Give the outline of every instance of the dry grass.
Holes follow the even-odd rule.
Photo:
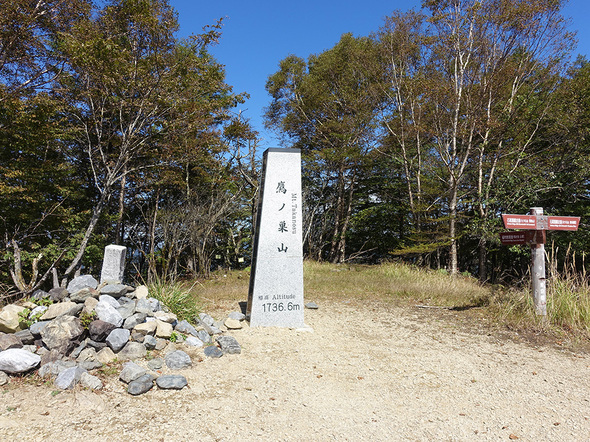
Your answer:
[[[551,279],[550,284],[548,300],[548,315],[551,323],[564,329],[573,331],[576,330],[581,332],[586,336],[590,336],[590,285],[586,279],[578,278],[569,278],[559,277]]]
[[[535,310],[532,292],[528,289],[517,290],[513,289],[502,289],[495,292],[486,309],[486,315],[492,319],[498,326],[507,327],[524,333],[555,338],[558,342],[565,341],[577,347],[581,344],[586,348],[590,343],[590,289],[587,284],[578,286],[574,286],[573,282],[562,276],[554,276],[547,282],[547,316],[539,316],[535,314]]]
[[[519,290],[501,288],[495,291],[489,302],[488,313],[498,324],[526,332],[555,337],[560,341],[564,340],[576,345],[580,344],[587,346],[590,342],[590,284],[584,271],[578,272],[573,264],[565,264],[560,271],[557,267],[553,251],[548,258],[547,279],[547,317],[536,316],[531,290],[527,288]],[[575,263],[575,255],[570,260]]]
[[[399,306],[417,306],[445,307],[458,311],[474,311],[479,316],[489,318],[486,322],[497,327],[515,329],[526,333],[566,339],[571,342],[590,342],[590,286],[586,278],[558,275],[554,272],[548,283],[548,316],[544,318],[535,315],[531,292],[527,289],[521,290],[502,287],[483,286],[474,278],[462,275],[453,277],[445,273],[397,263],[387,263],[373,266],[350,264],[337,265],[308,261],[304,263],[305,301],[344,301],[361,304],[373,301]],[[198,299],[204,311],[223,314],[240,308],[240,304],[247,301],[249,278],[249,270],[215,273],[211,279],[194,285],[191,293]]]
[[[306,300],[339,300],[360,301],[375,300],[400,304],[426,304],[436,306],[461,307],[484,305],[489,296],[489,290],[480,286],[473,278],[461,276],[454,278],[439,272],[424,270],[401,264],[391,263],[371,266],[367,265],[337,265],[308,261],[304,262],[304,284]],[[205,309],[218,309],[231,304],[236,305],[247,300],[249,277],[248,270],[216,273],[211,279],[194,286],[192,292],[202,302]]]
[[[557,266],[557,250],[552,246],[548,257],[549,271],[547,308],[550,323],[558,327],[578,334],[586,338],[590,338],[590,284],[586,270],[584,253],[581,258],[581,273],[576,269],[576,255],[569,248],[566,252],[566,257],[561,272]]]
[[[421,304],[462,308],[470,306],[480,306],[486,303],[490,295],[489,289],[480,286],[473,278],[461,276],[452,278],[443,273],[396,263],[389,263],[378,265],[336,265],[306,261],[304,268],[306,298],[332,299],[375,300],[400,304]]]
[[[193,285],[191,293],[198,301],[202,307],[202,310],[213,315],[217,312],[226,313],[230,310],[240,310],[239,302],[247,302],[250,272],[246,270],[235,270],[227,272],[220,271],[212,273],[210,278]]]

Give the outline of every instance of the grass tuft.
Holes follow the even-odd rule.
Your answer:
[[[582,333],[585,337],[590,337],[590,287],[588,281],[576,276],[571,276],[559,275],[553,277],[550,281],[547,298],[547,307],[548,319],[551,324],[567,331]]]
[[[185,320],[193,322],[195,317],[201,312],[201,304],[198,298],[192,292],[194,285],[188,287],[181,282],[166,283],[158,280],[148,286],[150,296],[154,297],[169,308],[171,312],[175,314],[179,320]]]

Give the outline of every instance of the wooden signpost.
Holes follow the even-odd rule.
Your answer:
[[[530,244],[532,257],[531,270],[533,294],[536,314],[545,316],[547,314],[546,309],[546,287],[545,254],[544,245],[546,241],[546,231],[551,230],[574,231],[578,229],[580,217],[546,216],[543,213],[543,208],[531,208],[529,215],[523,215],[501,214],[505,228],[510,229],[520,229],[520,231],[514,232],[506,232],[500,233],[500,239],[502,244],[507,245]]]

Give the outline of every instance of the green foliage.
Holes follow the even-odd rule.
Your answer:
[[[192,322],[200,311],[200,305],[198,300],[191,292],[192,286],[187,288],[184,284],[177,282],[168,283],[159,280],[149,285],[149,292],[151,296],[157,299],[169,308],[172,313],[176,314],[179,320],[186,320]]]
[[[120,373],[123,364],[116,359],[114,361],[108,364],[103,365],[102,367],[98,369],[98,373],[104,377],[111,377]]]
[[[173,331],[170,336],[169,341],[174,343],[180,341],[181,339],[184,340],[186,339],[186,336],[180,333]]]
[[[18,313],[19,323],[20,327],[24,329],[28,328],[34,323],[29,317],[31,310],[27,308],[25,308],[25,309]]]
[[[36,304],[40,306],[47,306],[47,307],[53,304],[53,301],[48,297],[42,297],[44,298],[37,299],[33,302]]]
[[[375,44],[371,39],[364,37],[355,38],[350,34],[344,34],[334,47],[317,55],[311,55],[306,62],[301,58],[290,56],[281,61],[279,71],[269,77],[266,87],[273,99],[266,114],[266,124],[280,130],[293,141],[293,145],[303,149],[304,186],[307,190],[307,218],[312,225],[308,246],[310,255],[341,263],[345,257],[347,233],[357,190],[357,182],[369,160],[369,153],[377,136],[376,123],[384,97],[376,92],[379,87],[374,68]]]
[[[22,329],[26,329],[30,328],[30,326],[38,322],[40,318],[44,312],[39,312],[34,315],[31,315],[31,310],[27,308],[18,314],[19,319],[19,323]]]
[[[568,244],[577,252],[575,267],[588,266],[579,253],[589,249],[590,234],[585,221],[590,215],[588,167],[590,160],[590,64],[581,58],[566,72],[563,68],[572,40],[558,11],[563,2],[467,2],[423,1],[422,11],[395,12],[370,36],[343,35],[333,47],[304,58],[290,54],[268,79],[266,87],[271,96],[265,123],[278,131],[286,145],[303,149],[305,256],[336,262],[379,262],[394,257],[465,276],[478,273],[482,281],[522,281],[529,265],[527,247],[501,247],[496,235],[502,230],[499,213],[525,213],[531,206],[543,206],[547,214],[582,216],[580,232],[551,232],[557,259],[564,263]],[[231,112],[248,94],[235,94],[226,82],[224,69],[209,52],[220,36],[221,21],[184,40],[177,38],[178,18],[167,0],[50,0],[39,3],[15,0],[0,7],[0,193],[0,282],[5,299],[14,295],[6,286],[14,282],[22,293],[48,286],[52,265],[60,278],[79,269],[96,274],[105,245],[114,242],[128,246],[128,269],[156,285],[180,277],[209,276],[212,267],[235,268],[238,257],[249,256],[259,174],[258,134],[242,116]],[[189,319],[192,298],[173,284],[162,292]]]
[[[96,313],[93,311],[91,312],[81,312],[79,316],[79,317],[82,327],[87,330],[90,323],[97,319]]]
[[[178,30],[177,15],[167,0],[116,0],[94,3],[83,0],[50,0],[33,7],[23,0],[16,0],[0,10],[0,23],[2,62],[0,66],[0,233],[6,245],[14,238],[16,247],[0,249],[0,281],[8,282],[15,273],[20,291],[31,291],[47,281],[52,265],[60,276],[83,266],[88,273],[100,267],[104,246],[112,242],[132,244],[142,256],[160,257],[159,263],[140,261],[138,272],[161,272],[166,277],[177,273],[179,266],[208,273],[210,263],[206,258],[216,245],[211,233],[229,214],[237,211],[228,193],[239,194],[242,186],[233,177],[240,174],[234,168],[244,155],[223,155],[230,147],[223,138],[223,126],[231,120],[229,110],[244,100],[245,94],[234,94],[226,83],[223,67],[210,55],[209,48],[220,38],[220,22],[209,27],[201,34],[181,40],[174,35]],[[149,238],[157,232],[168,232],[167,226],[155,225],[151,213],[159,214],[158,205],[172,211],[186,202],[194,204],[210,224],[200,232],[193,224],[187,237]],[[227,138],[231,143],[256,142],[256,135],[245,121],[228,129]],[[163,249],[150,250],[150,238]],[[187,231],[187,221],[183,219],[177,229]],[[194,248],[186,254],[187,244]]]

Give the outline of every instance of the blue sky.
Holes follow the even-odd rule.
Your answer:
[[[267,77],[278,69],[278,63],[291,53],[306,59],[311,54],[316,54],[332,47],[337,43],[343,33],[351,32],[357,36],[365,36],[378,29],[383,24],[383,18],[395,10],[405,11],[420,7],[421,0],[399,0],[390,2],[374,0],[353,1],[341,0],[300,0],[293,2],[258,0],[170,0],[171,5],[179,12],[180,36],[201,32],[203,27],[214,23],[220,18],[225,18],[221,42],[212,51],[218,61],[226,66],[227,83],[234,87],[234,92],[248,92],[251,98],[239,108],[261,135],[260,152],[269,147],[278,147],[278,142],[273,135],[264,129],[262,116],[263,108],[269,104],[270,98],[264,89]],[[590,30],[586,24],[590,16],[590,0],[570,0],[562,14],[571,18],[571,29],[577,31],[579,43],[577,53],[585,55],[590,59]]]

